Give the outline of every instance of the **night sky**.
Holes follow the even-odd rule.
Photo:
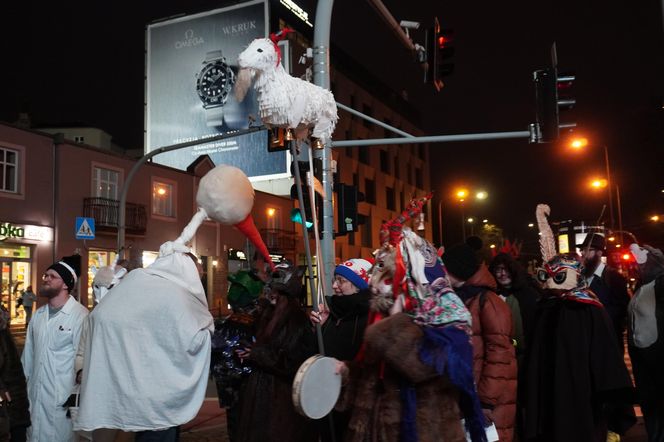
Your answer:
[[[560,116],[562,120],[576,121],[591,143],[584,153],[572,155],[560,144],[529,145],[525,139],[440,144],[432,145],[432,187],[443,199],[444,238],[451,243],[460,240],[460,210],[450,195],[456,185],[487,189],[491,197],[481,206],[468,203],[466,214],[486,218],[504,229],[508,237],[535,240],[525,225],[533,220],[536,203],[545,202],[552,206],[552,220],[577,219],[594,223],[606,201],[606,193],[595,193],[586,188],[589,175],[604,175],[603,144],[609,147],[612,177],[620,187],[624,229],[633,231],[641,238],[663,246],[664,231],[648,223],[649,214],[664,214],[664,64],[664,38],[661,4],[651,0],[639,2],[568,1],[456,2],[383,0],[396,19],[420,21],[424,29],[437,14],[445,27],[455,29],[455,71],[440,94],[422,82],[422,70],[365,0],[336,0],[332,24],[332,41],[394,90],[406,92],[410,102],[422,112],[420,126],[430,135],[525,130],[535,119],[532,71],[546,67],[552,42],[557,42],[560,71],[575,71],[577,79],[574,85],[577,108]],[[25,2],[5,15],[11,24],[2,38],[3,70],[0,119],[15,122],[18,110],[28,110],[35,125],[82,124],[99,127],[112,135],[115,143],[128,148],[143,148],[144,26],[152,20],[184,12],[191,13],[224,6],[220,2],[167,0],[158,2],[66,2]],[[300,0],[301,4],[315,21],[315,2]],[[423,44],[424,33],[416,30],[411,37]]]

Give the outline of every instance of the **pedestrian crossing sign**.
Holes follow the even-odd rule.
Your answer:
[[[75,233],[76,239],[95,239],[95,225],[94,218],[80,217],[76,217],[75,229]]]

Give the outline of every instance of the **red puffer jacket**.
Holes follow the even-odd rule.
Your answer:
[[[477,272],[457,290],[472,315],[473,371],[479,397],[483,407],[491,409],[494,422],[497,428],[501,442],[512,442],[516,410],[517,384],[517,367],[514,347],[511,340],[512,330],[511,312],[509,307],[495,292],[496,282],[483,263]]]

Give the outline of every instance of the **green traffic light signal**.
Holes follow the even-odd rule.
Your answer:
[[[295,208],[291,210],[290,217],[291,221],[292,221],[299,224],[303,224],[301,212],[299,208]],[[312,228],[314,224],[310,221],[306,221],[305,225],[308,230]]]

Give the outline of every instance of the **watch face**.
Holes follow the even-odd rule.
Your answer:
[[[229,66],[221,60],[218,60],[205,66],[199,74],[197,82],[197,92],[203,103],[207,105],[224,104],[226,101],[235,77],[233,72]]]

